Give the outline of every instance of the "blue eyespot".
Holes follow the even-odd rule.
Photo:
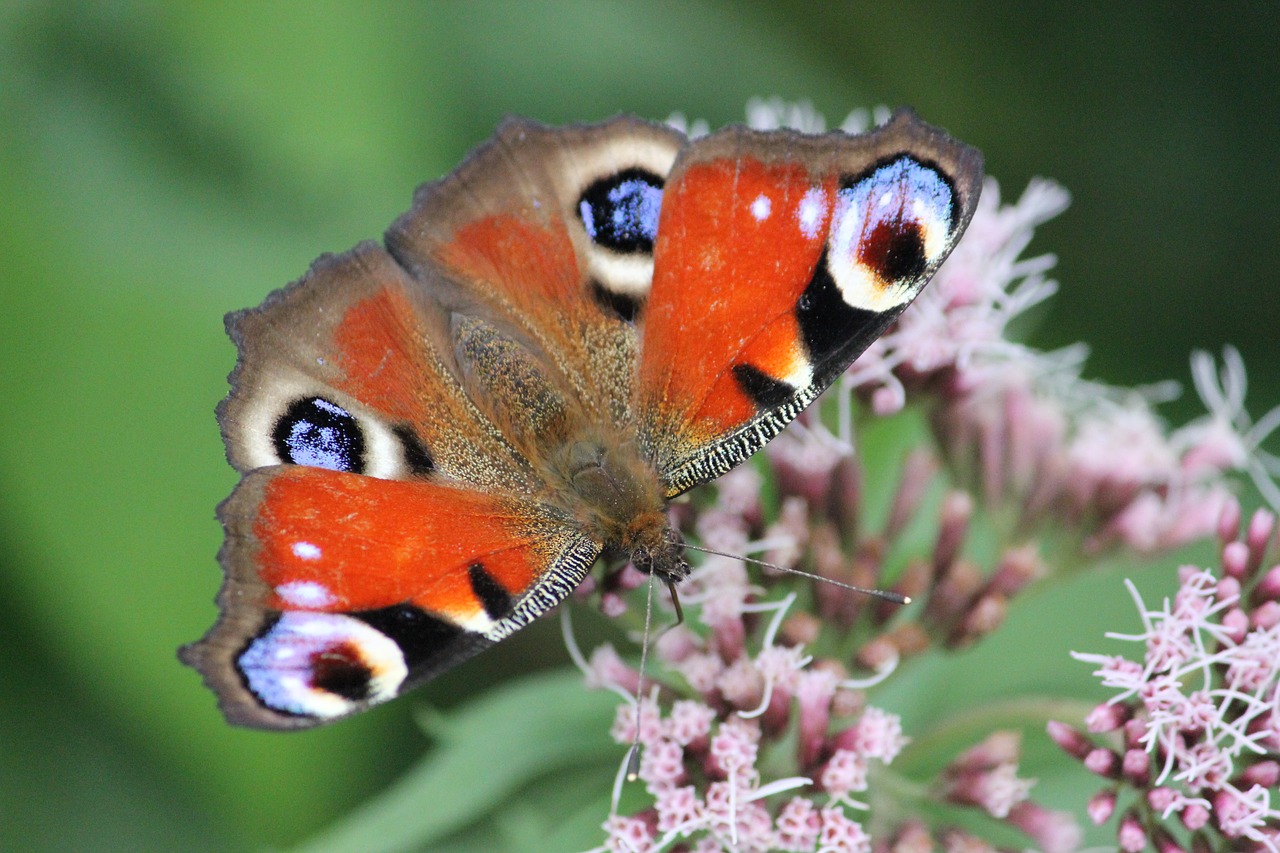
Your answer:
[[[918,278],[939,254],[953,223],[953,189],[937,170],[908,156],[902,156],[863,175],[844,182],[837,194],[837,249],[849,262],[858,263],[876,274],[887,284]]]
[[[905,154],[886,161],[861,174],[842,179],[837,193],[828,246],[827,261],[830,275],[847,305],[875,313],[901,308],[919,292],[950,249],[955,233],[955,194],[949,179],[935,166]]]
[[[282,462],[363,474],[365,467],[365,436],[355,417],[338,405],[319,397],[298,399],[291,404],[275,425],[272,436],[277,455]]]
[[[408,674],[403,654],[391,638],[357,618],[341,614],[289,610],[251,641],[235,662],[249,690],[267,707],[286,713],[327,719],[355,711],[362,703],[382,702],[396,695]]]
[[[630,168],[594,182],[583,192],[578,205],[579,216],[590,239],[599,246],[624,254],[652,253],[657,231],[664,182],[657,176],[639,168]]]

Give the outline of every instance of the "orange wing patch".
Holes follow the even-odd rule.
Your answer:
[[[684,440],[697,444],[744,424],[758,412],[757,402],[733,374],[734,365],[748,365],[769,378],[787,383],[808,373],[806,354],[794,315],[796,303],[812,279],[826,240],[834,181],[816,185],[805,168],[795,163],[767,164],[752,158],[696,163],[667,184],[655,254],[655,277],[647,315],[639,385],[651,396],[649,408],[673,419]]]
[[[471,491],[424,482],[383,480],[311,467],[284,468],[266,485],[252,533],[260,545],[254,558],[262,582],[271,590],[265,605],[271,609],[334,612],[366,611],[409,603],[469,630],[483,632],[505,613],[493,613],[495,596],[504,595],[511,604],[547,569],[539,538],[522,529],[507,500]],[[477,587],[477,571],[498,587]]]
[[[423,367],[433,361],[421,335],[412,328],[415,312],[403,290],[388,285],[348,308],[335,332],[335,342],[344,376],[342,389],[357,399],[377,402],[380,409],[390,418],[421,423],[427,420],[423,396],[419,393],[423,385]]]
[[[485,218],[462,227],[454,235],[452,240],[440,248],[439,260],[451,268],[465,281],[478,281],[492,284],[492,292],[512,301],[516,307],[527,311],[566,301],[578,294],[582,280],[576,253],[563,224],[555,223],[553,227],[541,227],[521,217],[504,214]],[[520,287],[511,287],[517,281]]]
[[[347,307],[334,331],[335,356],[339,372],[335,385],[353,398],[373,407],[394,424],[408,425],[423,451],[432,458],[432,466],[457,479],[488,487],[527,489],[535,487],[524,464],[498,436],[495,426],[469,401],[457,378],[444,363],[437,349],[449,346],[444,319],[427,306],[416,305],[404,287],[390,282]]]

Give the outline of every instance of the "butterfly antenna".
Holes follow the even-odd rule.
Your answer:
[[[632,743],[628,753],[626,765],[626,781],[635,782],[639,777],[640,749],[640,740],[642,720],[642,706],[645,684],[645,678],[651,631],[653,604],[653,591],[656,578],[651,574],[647,589],[645,615],[638,680],[635,699],[635,729]],[[672,593],[674,597],[674,587]]]
[[[686,543],[682,543],[684,548],[755,564],[781,572],[803,577],[897,604],[910,604],[911,597],[887,590],[862,587],[845,583],[824,576],[798,569],[785,567],[750,557],[730,554],[712,549]]]

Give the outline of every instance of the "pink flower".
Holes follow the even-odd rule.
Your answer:
[[[604,826],[609,837],[605,847],[612,853],[646,853],[653,848],[654,834],[649,821],[640,817],[615,816],[610,817]]]
[[[838,800],[847,800],[849,793],[867,790],[867,757],[852,750],[838,749],[829,760],[820,777],[820,786]]]
[[[686,827],[697,825],[704,820],[703,804],[699,799],[693,786],[663,788],[655,793],[655,807],[658,815],[657,830],[663,833],[678,831]]]
[[[711,775],[730,778],[741,777],[752,772],[757,755],[760,732],[737,718],[731,718],[720,725],[718,733],[712,737],[709,753],[711,762],[707,769]]]
[[[1122,817],[1117,835],[1118,847],[1127,853],[1139,853],[1147,848],[1148,837],[1137,814],[1130,813]]]
[[[821,826],[818,842],[818,853],[870,853],[871,841],[860,824],[847,818],[842,811],[832,808],[825,808],[820,812]]]
[[[853,747],[867,758],[873,758],[887,764],[894,760],[907,742],[903,732],[900,717],[875,707],[868,707],[859,720],[855,728],[856,738]]]
[[[943,774],[945,795],[949,801],[978,807],[994,817],[1002,819],[1008,818],[1016,806],[1026,800],[1035,781],[1017,778],[1017,761],[1020,750],[1020,739],[1015,732],[996,732],[949,764]]]
[[[1114,790],[1103,790],[1094,795],[1089,801],[1086,811],[1091,821],[1096,825],[1101,825],[1110,819],[1114,812],[1116,804],[1116,795]]]
[[[1011,808],[1007,823],[1020,829],[1035,841],[1043,853],[1069,853],[1078,849],[1083,837],[1080,829],[1070,814],[1058,811],[1050,811],[1029,800],[1020,802]]]
[[[638,768],[654,801],[640,823],[607,823],[606,832],[631,833],[664,850],[871,850],[867,826],[882,826],[896,849],[994,849],[974,833],[896,815],[861,821],[909,741],[897,715],[873,702],[873,687],[912,654],[969,646],[998,630],[1023,589],[1062,568],[1043,542],[1076,541],[1075,566],[1103,551],[1161,552],[1219,531],[1224,545],[1222,572],[1185,571],[1177,597],[1151,610],[1132,591],[1143,615],[1140,655],[1082,656],[1117,695],[1089,715],[1088,732],[1053,723],[1050,736],[1109,783],[1087,806],[1095,822],[1119,817],[1121,847],[1173,849],[1163,818],[1226,832],[1224,820],[1252,842],[1264,843],[1276,822],[1252,791],[1267,790],[1262,753],[1280,743],[1280,710],[1275,709],[1280,625],[1280,568],[1266,587],[1256,582],[1274,522],[1258,516],[1237,543],[1240,509],[1227,495],[1226,474],[1242,470],[1267,482],[1280,468],[1259,446],[1280,423],[1280,408],[1253,424],[1243,412],[1244,368],[1231,350],[1219,375],[1205,355],[1195,356],[1192,372],[1211,415],[1185,429],[1170,431],[1154,411],[1170,384],[1134,391],[1083,380],[1084,345],[1046,354],[1009,338],[1010,323],[1055,292],[1052,256],[1022,257],[1036,226],[1065,209],[1067,193],[1042,180],[1009,205],[989,179],[967,234],[924,293],[840,380],[825,413],[815,406],[767,447],[764,466],[743,465],[670,511],[691,542],[727,554],[751,556],[848,585],[885,588],[920,599],[913,612],[830,585],[760,572],[734,557],[707,556],[680,590],[687,621],[655,641],[645,679],[608,651],[592,657],[593,682],[647,691],[643,702],[621,709],[612,733],[623,745],[638,737],[644,751]],[[979,811],[1021,831],[1039,850],[1073,850],[1082,837],[1072,817],[1032,801],[1033,781],[1018,776],[1019,738],[998,732],[952,760],[925,796]],[[933,433],[901,466],[887,506],[872,508],[856,429],[912,405]],[[753,102],[752,121],[768,126],[826,124],[810,107],[774,101]],[[987,536],[993,512],[1017,537],[993,549],[971,544],[974,529]],[[611,613],[636,578],[599,582]],[[1145,795],[1117,806],[1116,792],[1128,788]],[[1229,803],[1213,797],[1232,790],[1242,795]]]
[[[1260,572],[1262,552],[1275,525],[1270,515],[1254,516],[1242,538],[1237,538],[1240,509],[1232,503],[1216,528],[1221,538],[1222,567],[1218,572],[1187,566],[1179,571],[1180,585],[1172,600],[1155,609],[1146,605],[1131,582],[1128,587],[1142,616],[1143,632],[1108,636],[1142,644],[1142,664],[1120,658],[1073,653],[1077,659],[1098,664],[1103,683],[1121,690],[1109,706],[1124,709],[1110,715],[1109,723],[1123,718],[1129,748],[1122,760],[1108,749],[1096,748],[1083,755],[1085,766],[1147,794],[1120,822],[1118,839],[1122,850],[1146,849],[1148,821],[1177,815],[1187,828],[1203,832],[1211,828],[1224,838],[1245,840],[1261,849],[1280,850],[1280,809],[1272,805],[1269,784],[1280,778],[1275,742],[1270,739],[1280,695],[1280,628],[1259,626],[1251,613],[1267,575]],[[1061,726],[1050,732],[1071,754],[1081,758],[1082,749]]]
[[[641,753],[639,776],[646,784],[651,793],[658,793],[675,787],[685,781],[686,773],[683,761],[683,749],[679,744],[662,737],[655,742],[648,743]]]
[[[714,710],[699,702],[691,700],[678,700],[673,706],[669,716],[665,721],[664,733],[674,742],[685,747],[696,746],[705,742],[710,732],[715,716]]]
[[[805,853],[812,850],[816,844],[822,827],[822,819],[817,807],[809,800],[797,797],[788,801],[779,813],[777,820],[776,845],[778,850]]]

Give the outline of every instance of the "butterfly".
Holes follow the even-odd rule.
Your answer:
[[[900,109],[887,124],[863,135],[762,132],[734,126],[694,140],[669,127],[623,116],[596,125],[555,128],[509,119],[449,176],[418,188],[411,209],[392,224],[383,241],[317,259],[303,278],[226,320],[239,356],[218,415],[230,462],[243,476],[217,513],[225,531],[218,621],[203,639],[180,650],[181,660],[200,671],[232,723],[267,729],[296,729],[327,723],[393,698],[499,641],[561,603],[601,558],[627,561],[673,586],[689,574],[681,543],[665,512],[669,500],[743,463],[809,405],[908,305],[951,251],[973,214],[982,181],[981,154]]]

